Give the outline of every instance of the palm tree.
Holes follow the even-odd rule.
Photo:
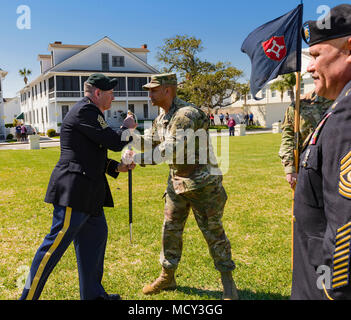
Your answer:
[[[244,107],[247,103],[247,96],[250,92],[250,82],[246,82],[248,83],[239,84],[238,92],[240,96],[242,96],[244,99]]]
[[[281,96],[281,101],[283,101],[283,97],[285,90],[286,92],[286,87],[283,81],[284,80],[279,80],[275,81],[270,87],[271,92],[272,91],[276,91],[280,92]]]
[[[280,92],[281,94],[281,101],[283,101],[283,94],[287,89],[292,103],[295,100],[294,87],[296,84],[296,77],[295,73],[291,73],[289,74],[285,74],[281,76],[279,80],[275,81],[270,87],[271,91],[276,90]]]
[[[24,77],[24,81],[27,86],[28,79],[27,76],[31,75],[32,71],[29,69],[24,68],[19,70],[19,75],[23,77]]]

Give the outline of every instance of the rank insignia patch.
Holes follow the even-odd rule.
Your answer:
[[[339,194],[348,199],[351,199],[351,151],[341,160],[340,167],[340,173],[339,190]]]
[[[104,119],[100,114],[97,119],[97,120],[102,128],[102,129],[106,129],[108,126],[108,125]]]
[[[332,286],[333,290],[343,287],[349,284],[349,275],[350,253],[351,226],[351,221],[337,230],[336,238],[335,243],[336,241],[335,249],[333,257],[333,265]]]

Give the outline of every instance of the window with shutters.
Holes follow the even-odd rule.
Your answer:
[[[107,53],[101,53],[102,70],[103,71],[109,71],[109,54]]]

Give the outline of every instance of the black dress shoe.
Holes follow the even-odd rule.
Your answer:
[[[121,300],[121,296],[118,294],[105,294],[107,295],[97,297],[95,300]]]
[[[108,294],[107,296],[107,300],[122,300],[121,296],[118,294]]]

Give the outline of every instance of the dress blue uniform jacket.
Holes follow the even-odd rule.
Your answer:
[[[294,261],[292,291],[291,299],[351,299],[350,267],[351,245],[351,81],[345,87],[333,105],[326,113],[314,132],[300,158],[300,166],[295,195],[294,215],[296,219],[294,226]]]
[[[113,131],[105,122],[103,113],[92,102],[89,98],[85,97],[73,106],[63,121],[60,134],[61,152],[60,158],[51,175],[45,199],[46,202],[66,207],[70,207],[76,210],[92,215],[99,215],[102,207],[113,207],[113,201],[112,197],[105,173],[115,178],[118,176],[117,168],[118,162],[107,158],[107,150],[120,151],[130,141],[121,141],[123,129],[118,132]]]

